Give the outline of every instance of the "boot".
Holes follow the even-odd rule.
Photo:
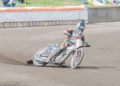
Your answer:
[[[33,61],[32,60],[28,60],[27,63],[28,64],[33,64]]]

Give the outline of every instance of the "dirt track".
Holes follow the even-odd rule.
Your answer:
[[[38,49],[45,46],[49,43],[59,43],[59,44],[63,41],[65,37],[63,34],[63,30],[73,26],[61,26],[47,27],[27,28],[21,28],[15,29],[17,28],[5,29],[0,29],[0,86],[120,86],[120,34],[120,22],[115,22],[117,23],[107,23],[91,24],[87,25],[86,32],[85,31],[86,39],[91,46],[90,48],[84,48],[85,55],[83,60],[82,63],[78,69],[74,70],[69,68],[69,63],[67,62],[66,66],[61,67],[59,66],[53,65],[51,64],[45,67],[41,67],[29,66],[25,64],[26,60],[31,58]]]

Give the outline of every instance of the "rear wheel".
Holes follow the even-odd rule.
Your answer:
[[[83,58],[84,53],[83,48],[79,48],[78,51],[77,49],[73,56],[71,60],[71,68],[73,69],[77,68],[80,64]]]

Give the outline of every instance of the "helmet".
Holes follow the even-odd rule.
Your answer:
[[[85,28],[85,24],[83,19],[78,25],[77,23],[76,29],[80,30]]]

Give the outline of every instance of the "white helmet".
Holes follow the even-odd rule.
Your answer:
[[[85,24],[83,19],[78,25],[77,23],[76,29],[81,30],[81,29],[85,29]]]

